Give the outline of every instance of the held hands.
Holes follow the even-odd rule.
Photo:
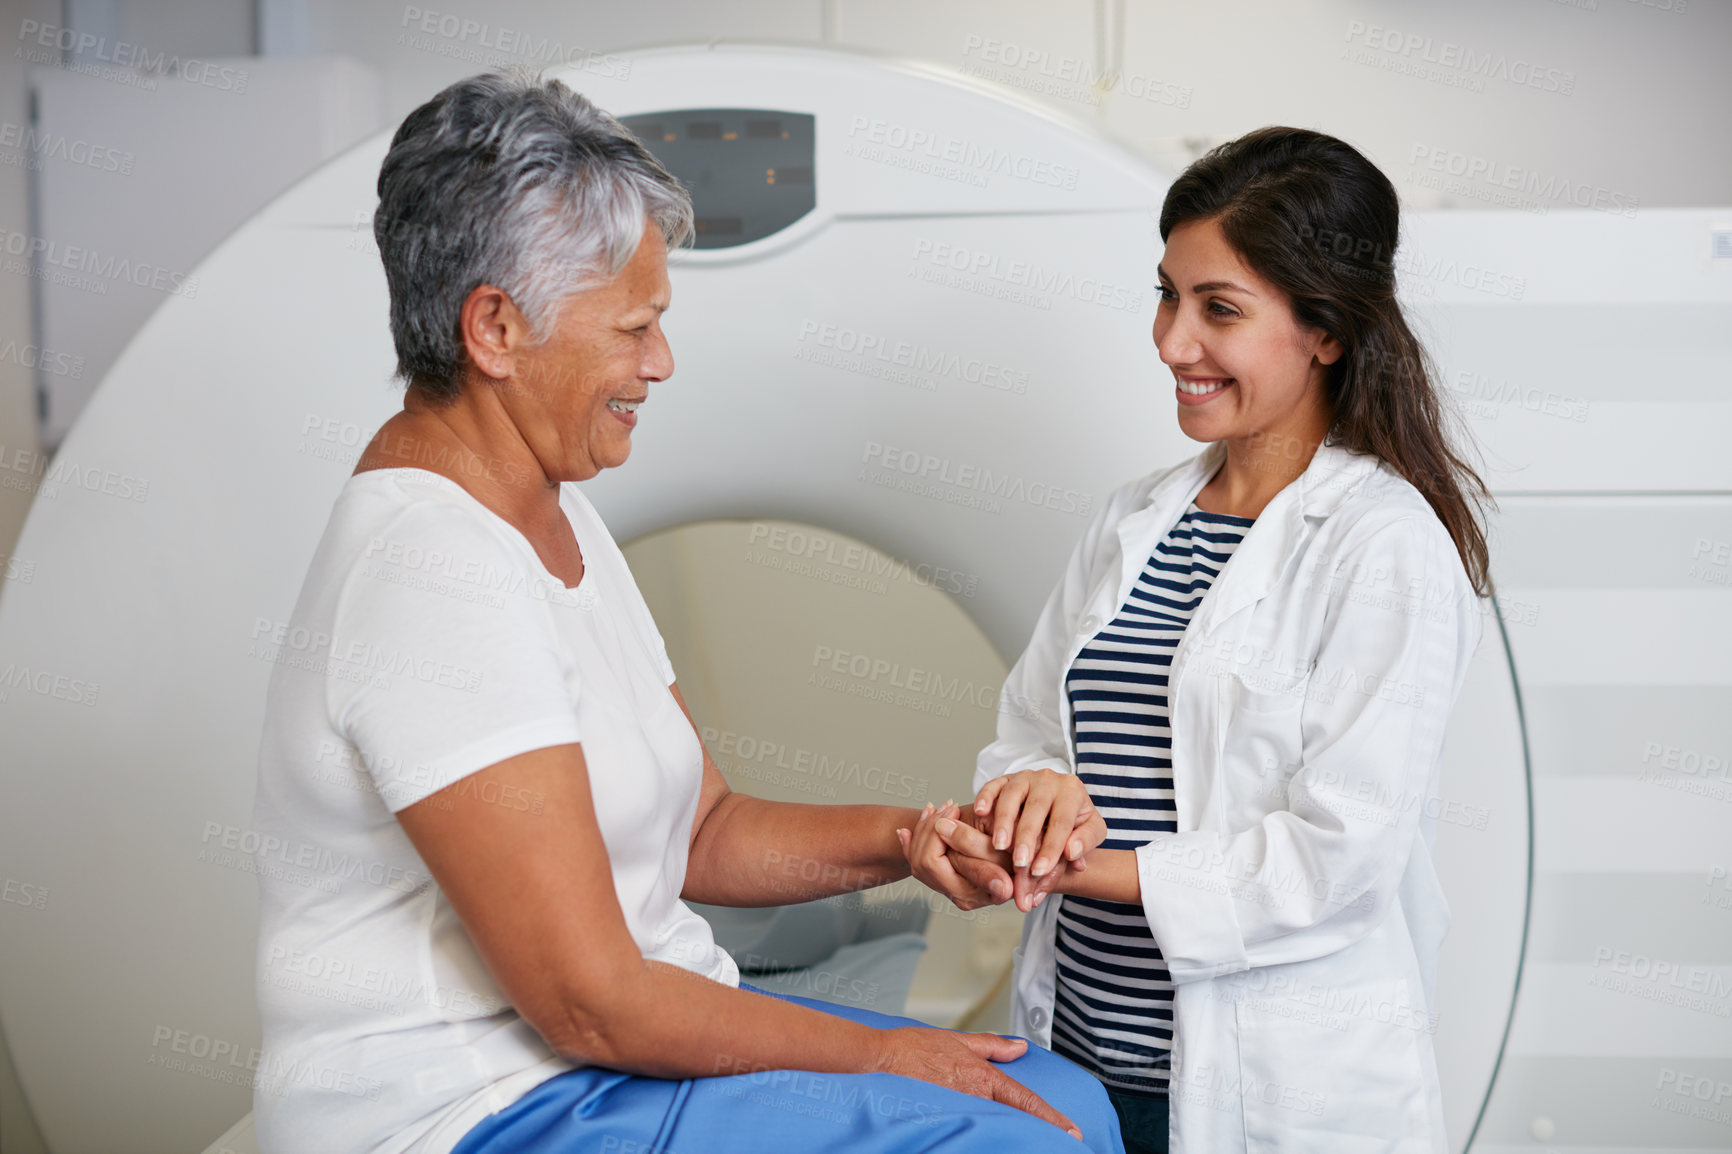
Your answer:
[[[1106,839],[1107,827],[1090,800],[1085,786],[1075,775],[1048,770],[1013,773],[987,783],[965,815],[949,802],[943,807],[927,806],[913,831],[897,831],[913,874],[966,911],[1015,898],[1018,910],[1032,911],[1065,877],[1086,869],[1085,855]]]
[[[897,829],[897,834],[913,875],[928,887],[947,895],[959,909],[973,910],[982,906],[999,904],[1011,897],[1014,887],[1011,875],[1005,867],[1009,862],[1000,863],[959,855],[953,859],[940,828],[952,832],[962,827],[963,815],[951,800],[941,806],[926,804],[914,829]]]

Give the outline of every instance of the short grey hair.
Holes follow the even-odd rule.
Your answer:
[[[379,205],[372,224],[389,286],[391,331],[398,359],[397,375],[431,399],[446,402],[457,398],[466,357],[459,326],[462,304],[472,290],[485,283],[502,289],[529,321],[534,339],[546,340],[566,297],[610,281],[632,259],[649,219],[658,225],[670,248],[688,243],[694,232],[691,196],[621,123],[559,81],[520,72],[477,75],[451,85],[407,116],[393,138],[378,179]]]

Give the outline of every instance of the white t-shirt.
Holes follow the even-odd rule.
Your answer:
[[[255,1080],[255,1120],[262,1154],[445,1154],[475,1123],[568,1068],[506,1001],[394,813],[499,761],[537,748],[580,742],[623,916],[643,954],[736,986],[739,972],[703,919],[680,901],[703,766],[699,740],[667,687],[675,678],[661,639],[620,551],[587,499],[570,483],[559,497],[585,560],[584,577],[573,590],[546,570],[525,537],[450,480],[420,469],[365,471],[346,482],[312,562],[290,622],[255,622],[258,655],[277,663],[269,689],[254,817],[261,902],[257,989],[265,1041]],[[534,815],[543,802],[531,791],[484,792],[480,799]]]

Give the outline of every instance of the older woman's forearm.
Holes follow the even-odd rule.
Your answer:
[[[909,871],[894,830],[913,827],[921,811],[876,805],[817,805],[769,801],[742,794],[729,794],[716,805],[694,836],[682,896],[689,900],[725,906],[767,906],[807,901],[886,884],[908,876]]]
[[[581,1065],[596,1065],[644,1076],[673,1079],[731,1075],[766,1069],[797,1069],[836,1073],[867,1072],[881,1067],[886,1032],[783,1001],[724,985],[673,965],[644,961],[602,998],[568,998],[568,1012],[541,1029],[545,1039],[560,1057]]]

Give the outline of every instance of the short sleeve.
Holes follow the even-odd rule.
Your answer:
[[[353,744],[387,807],[396,812],[481,769],[527,751],[581,741],[575,706],[575,673],[562,661],[546,604],[525,592],[536,581],[521,555],[471,511],[436,501],[421,501],[397,514],[383,531],[370,537],[346,578],[337,603],[325,672],[328,704],[334,727]]]

